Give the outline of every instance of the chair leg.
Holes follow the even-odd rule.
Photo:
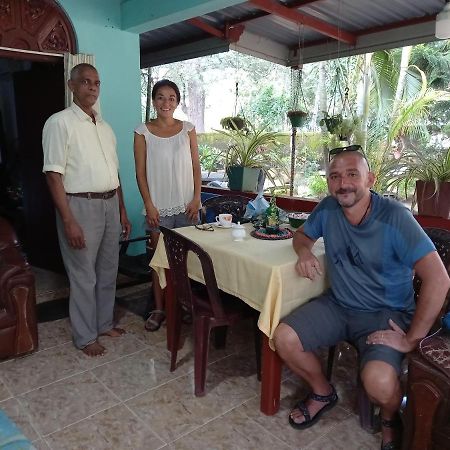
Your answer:
[[[181,306],[177,304],[176,308],[174,322],[174,326],[172,327],[171,338],[168,342],[171,342],[171,348],[168,349],[171,353],[171,362],[170,371],[172,372],[176,369],[177,353],[180,347],[180,343],[182,322],[182,313]]]
[[[226,347],[226,340],[228,328],[228,326],[220,326],[214,328],[214,345],[216,349],[222,349]]]
[[[254,330],[254,341],[255,347],[256,363],[257,377],[258,381],[261,381],[261,347],[262,345],[261,332],[258,327],[258,321],[259,315],[260,314],[256,315],[252,318],[252,322]]]
[[[329,381],[331,381],[332,374],[334,361],[336,349],[336,346],[330,346],[328,352],[327,365],[327,369],[326,376]]]
[[[210,324],[209,318],[205,317],[194,318],[194,369],[195,391],[195,396],[201,396],[205,395],[206,372],[209,346]]]

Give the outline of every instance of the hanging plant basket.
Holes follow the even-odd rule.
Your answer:
[[[287,115],[292,125],[292,127],[302,127],[305,123],[309,115],[305,112],[300,110],[292,110],[287,112]]]
[[[359,118],[357,117],[344,118],[340,113],[338,114],[330,115],[326,112],[323,112],[324,116],[319,123],[322,127],[325,125],[329,133],[334,135],[338,137],[340,141],[348,141],[351,137],[357,128],[359,124]]]
[[[243,117],[237,116],[231,116],[229,117],[225,117],[220,120],[220,125],[221,125],[223,129],[230,130],[242,130],[246,127],[247,123],[245,119]]]

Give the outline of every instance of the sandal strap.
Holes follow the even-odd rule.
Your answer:
[[[382,444],[381,449],[382,450],[398,450],[399,448],[399,446],[393,441],[389,442],[385,444]]]
[[[165,311],[163,310],[156,309],[151,311],[150,311],[149,315],[156,314],[160,314],[165,316]]]
[[[397,416],[392,419],[385,419],[381,417],[381,425],[387,428],[396,428],[401,425],[401,421],[399,417]]]
[[[304,417],[304,423],[311,421],[311,418],[309,410],[305,402],[303,401],[299,401],[296,406],[302,413]]]
[[[309,398],[316,401],[320,402],[329,403],[335,401],[337,398],[337,394],[335,389],[333,385],[331,384],[330,384],[332,391],[329,395],[323,396],[312,392],[309,394]]]

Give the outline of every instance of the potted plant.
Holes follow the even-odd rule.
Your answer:
[[[341,113],[330,115],[329,116],[328,112],[323,112],[324,116],[319,123],[321,126],[325,125],[329,133],[338,136],[339,140],[344,141],[349,141],[349,140],[358,126],[359,124],[359,117],[343,117]]]
[[[291,109],[286,113],[289,119],[293,128],[303,126],[307,119],[308,115],[304,110],[307,109],[306,105],[306,101],[303,93],[302,84],[302,80],[303,72],[301,68],[297,66],[291,67],[290,80],[290,99],[291,103],[290,105]]]
[[[303,126],[307,119],[308,115],[307,113],[301,110],[291,110],[287,112],[287,115],[291,123],[292,127],[299,127]]]
[[[223,129],[230,130],[241,130],[246,128],[246,126],[247,122],[245,118],[238,116],[228,116],[230,117],[225,117],[220,120],[220,125],[221,125]]]
[[[415,182],[415,190],[414,199],[412,207],[417,203],[419,215],[424,215],[435,216],[450,219],[450,148],[443,152],[431,151],[425,156],[417,153],[411,158],[398,168],[395,178],[391,185],[398,188],[403,182],[406,193],[410,184]]]
[[[229,142],[225,157],[225,165],[229,183],[229,188],[233,190],[256,192],[256,188],[261,169],[266,175],[271,168],[276,167],[282,164],[276,150],[279,148],[278,138],[281,133],[266,131],[266,127],[257,128],[247,120],[247,125],[246,129],[215,130],[228,138]]]

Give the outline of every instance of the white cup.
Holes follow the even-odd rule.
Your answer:
[[[218,222],[221,226],[225,228],[229,228],[232,227],[232,215],[230,214],[218,214],[220,215],[216,216],[216,222]]]

